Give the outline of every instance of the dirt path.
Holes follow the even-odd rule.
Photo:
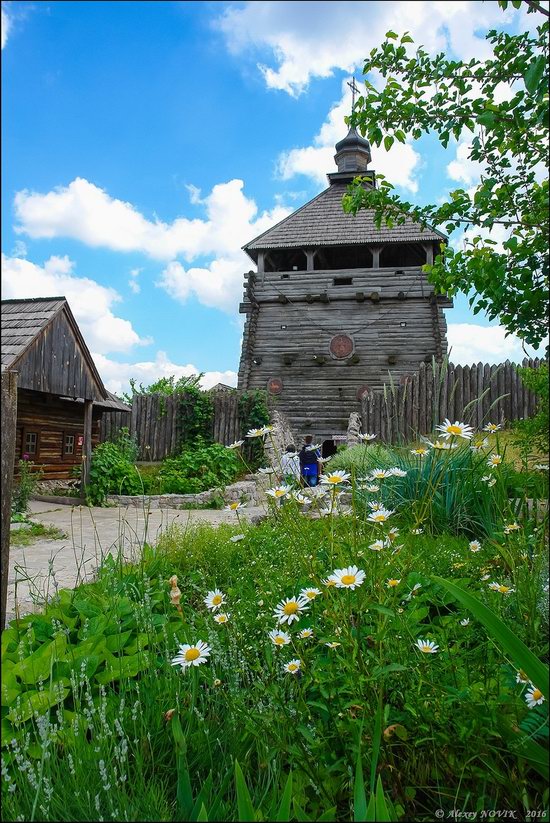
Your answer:
[[[186,510],[168,509],[106,508],[73,507],[31,500],[30,509],[32,521],[56,527],[66,534],[67,538],[56,540],[39,539],[28,547],[11,546],[7,609],[9,616],[14,614],[16,601],[21,614],[35,610],[34,599],[52,596],[57,588],[72,588],[82,581],[91,580],[104,555],[117,552],[121,545],[126,559],[137,559],[144,542],[155,543],[163,530],[174,523],[184,526],[196,523],[210,523],[215,526],[224,523],[238,524],[236,513],[223,510]],[[247,507],[238,514],[248,520],[265,512],[261,507]]]

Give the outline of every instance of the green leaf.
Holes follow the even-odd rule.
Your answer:
[[[324,812],[321,816],[317,817],[317,823],[330,823],[335,820],[336,807],[332,807]]]
[[[433,580],[443,587],[456,599],[472,612],[476,618],[483,624],[491,636],[504,650],[512,659],[517,668],[523,670],[534,684],[543,688],[548,681],[549,672],[548,667],[541,661],[536,656],[506,625],[499,617],[475,597],[457,585],[440,577],[434,576]]]
[[[390,150],[394,142],[394,137],[391,135],[386,135],[384,138],[384,147],[386,151]]]
[[[530,95],[534,95],[537,91],[541,80],[543,76],[546,63],[545,56],[541,55],[531,63],[524,76],[524,80],[525,86]]]
[[[247,786],[240,766],[237,760],[235,760],[235,780],[237,797],[238,815],[238,819],[240,823],[254,823],[255,819],[255,812]]]
[[[381,778],[379,775],[376,788],[375,815],[375,819],[377,822],[388,822],[392,820],[388,809],[382,783]]]
[[[364,783],[362,759],[361,754],[361,749],[359,744],[356,765],[354,786],[354,814],[353,819],[355,822],[367,820],[367,803]]]
[[[14,722],[18,721],[23,722],[31,718],[36,710],[40,714],[45,713],[48,709],[57,704],[64,701],[70,690],[69,688],[63,688],[61,684],[54,684],[49,691],[29,691],[23,694],[20,698],[19,709],[13,707],[10,711],[7,716],[10,721]]]
[[[413,43],[414,41],[412,37],[407,33],[405,33],[401,38],[400,43],[401,41],[401,44],[409,43]]]
[[[292,795],[292,772],[290,772],[287,779],[283,793],[283,795],[275,820],[276,818],[277,823],[287,823],[290,819],[290,811]]]
[[[52,666],[54,661],[63,659],[67,645],[67,637],[63,634],[59,634],[55,639],[42,645],[34,652],[26,658],[17,663],[13,668],[12,672],[23,681],[27,685],[36,684],[40,681],[45,681],[49,678]]]
[[[145,652],[130,656],[118,658],[112,658],[112,662],[107,666],[105,670],[95,675],[95,678],[98,683],[105,685],[111,682],[124,678],[134,678],[141,671],[148,668],[150,664],[149,655]]]
[[[388,39],[397,39],[398,37],[398,35],[394,32],[391,30],[387,32],[386,31],[385,37]]]
[[[208,815],[204,803],[201,806],[201,807],[200,811],[196,819],[197,819],[198,823],[207,823],[208,821]]]

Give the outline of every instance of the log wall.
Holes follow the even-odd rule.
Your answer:
[[[294,432],[300,437],[308,433],[321,440],[345,433],[350,412],[360,410],[359,396],[362,390],[380,391],[390,375],[396,381],[415,372],[423,360],[441,359],[447,349],[444,308],[453,305],[446,297],[436,298],[421,269],[415,266],[401,269],[367,269],[249,273],[241,311],[247,314],[239,374],[239,389],[266,389],[274,379],[278,384],[273,404],[287,416]],[[343,334],[352,338],[354,348],[346,358],[336,359],[329,349],[333,337]]]
[[[503,424],[534,415],[538,397],[523,385],[516,365],[507,361],[497,366],[479,363],[471,366],[455,366],[451,364],[421,364],[417,372],[399,383],[386,383],[382,389],[366,392],[361,403],[362,428],[365,433],[375,433],[380,441],[391,443],[413,441],[420,435],[431,434],[437,425],[447,418],[467,423],[480,431],[488,422]],[[537,369],[544,361],[537,359],[524,359],[521,366]]]

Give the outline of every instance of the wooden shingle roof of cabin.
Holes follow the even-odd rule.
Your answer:
[[[71,394],[99,401],[107,399],[107,392],[65,297],[50,297],[52,298],[10,299],[1,301],[1,367],[3,371],[8,369],[20,372],[19,386],[56,394]],[[42,368],[30,367],[29,361],[40,342],[53,329],[60,337],[59,341],[53,334],[50,344],[49,360],[41,363]],[[63,358],[65,353],[57,348],[65,344],[73,359],[77,356],[82,367],[70,377]],[[51,378],[55,388],[44,385]],[[54,375],[45,373],[57,371]]]
[[[333,181],[329,187],[296,211],[242,247],[255,261],[255,251],[281,248],[327,246],[381,243],[441,241],[447,239],[445,235],[429,227],[424,230],[416,223],[409,219],[402,225],[395,225],[391,228],[383,225],[378,230],[374,224],[374,209],[362,209],[355,215],[343,212],[342,199],[347,190],[348,181]]]

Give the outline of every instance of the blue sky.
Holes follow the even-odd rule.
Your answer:
[[[360,79],[363,56],[383,39],[385,30],[408,31],[431,51],[444,50],[459,57],[484,56],[484,33],[491,27],[525,25],[524,12],[501,13],[496,2],[276,2],[2,2],[2,97],[3,101],[2,214],[3,297],[66,295],[108,388],[121,392],[132,375],[146,384],[163,375],[206,371],[205,385],[236,380],[243,320],[238,314],[243,272],[254,267],[239,247],[325,188],[325,174],[334,170],[333,145],[347,132],[342,117],[350,112],[347,82],[353,73]],[[436,201],[453,187],[474,185],[477,172],[467,160],[465,144],[454,144],[445,152],[431,138],[390,150],[374,149],[372,167],[387,174],[406,198],[422,203]],[[518,360],[523,356],[519,343],[497,326],[472,315],[463,296],[447,315],[454,362]]]

